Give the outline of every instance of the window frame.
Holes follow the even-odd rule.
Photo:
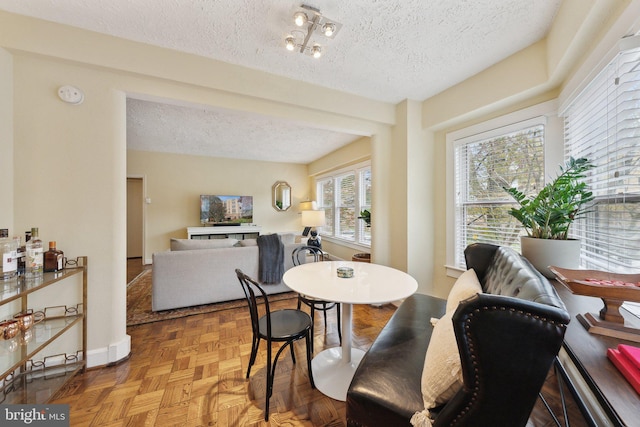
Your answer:
[[[362,177],[362,173],[368,170],[373,181],[372,172],[371,161],[365,161],[347,167],[334,170],[328,173],[316,176],[314,181],[316,194],[317,209],[332,209],[332,215],[326,214],[327,221],[334,221],[326,227],[319,228],[319,234],[322,238],[339,244],[357,249],[371,249],[371,233],[370,228],[367,233],[364,221],[358,219],[359,213],[364,209],[371,209],[371,205],[366,205],[366,190],[363,186]],[[354,195],[355,202],[353,207],[354,211],[354,239],[352,240],[345,238],[340,235],[340,208],[352,208],[349,206],[342,206],[339,202],[339,180],[350,175],[354,175]],[[333,183],[332,206],[325,205],[322,195],[322,186],[329,181]],[[369,238],[367,242],[367,234]]]
[[[548,171],[557,171],[557,165],[562,163],[564,148],[562,136],[562,121],[557,114],[557,100],[551,100],[476,124],[446,133],[446,163],[447,167],[446,182],[446,261],[445,266],[447,276],[458,277],[465,270],[456,265],[456,216],[455,147],[462,141],[485,139],[498,136],[530,126],[537,121],[545,124],[544,157],[545,183],[550,179]],[[554,144],[553,141],[560,141],[560,144]]]

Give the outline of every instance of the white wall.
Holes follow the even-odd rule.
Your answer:
[[[53,62],[30,56],[14,56],[14,107],[15,227],[20,230],[38,227],[42,241],[54,240],[68,258],[87,254],[89,261],[88,340],[90,365],[103,364],[126,356],[129,351],[125,325],[125,295],[126,267],[123,256],[126,249],[125,180],[126,114],[124,93],[116,89],[108,75],[100,70],[85,71],[73,65]],[[57,96],[57,88],[64,83],[72,83],[84,89],[86,98],[82,105],[64,104]]]
[[[22,235],[20,231],[14,229],[13,216],[13,203],[14,187],[13,172],[14,170],[13,163],[13,63],[12,56],[5,50],[0,47],[0,183],[2,183],[2,204],[8,207],[5,209],[0,209],[0,228],[8,228],[11,235]]]

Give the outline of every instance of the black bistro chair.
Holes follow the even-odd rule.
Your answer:
[[[267,382],[265,412],[265,421],[269,420],[269,402],[273,389],[274,375],[278,358],[284,349],[289,345],[293,362],[296,362],[293,346],[293,342],[304,338],[306,343],[306,349],[308,373],[312,388],[315,388],[312,372],[311,359],[312,338],[311,333],[311,317],[303,311],[291,309],[284,309],[271,312],[267,295],[258,283],[243,273],[240,269],[235,269],[236,273],[247,300],[249,308],[253,333],[252,349],[246,377],[249,378],[252,366],[255,362],[261,338],[267,342]],[[272,363],[272,342],[279,342],[283,343],[277,352]],[[261,311],[259,307],[260,303],[264,306]]]
[[[322,300],[301,294],[298,294],[298,301],[297,308],[300,309],[302,303],[310,307],[310,313],[312,325],[311,330],[312,339],[315,315],[315,311],[322,311],[324,316],[325,334],[327,326],[327,311],[336,308],[338,333],[339,340],[341,345],[341,315],[340,304],[335,302]],[[327,256],[320,248],[312,246],[303,246],[295,248],[292,252],[292,261],[294,266],[306,263],[306,256],[312,256],[314,262],[324,261]],[[311,351],[313,352],[313,339]],[[305,262],[302,261],[304,256]]]

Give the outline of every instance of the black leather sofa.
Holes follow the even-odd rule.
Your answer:
[[[528,261],[510,249],[487,244],[474,244],[465,249],[466,266],[475,270],[484,292],[460,303],[453,316],[454,329],[462,364],[463,386],[448,403],[436,409],[433,426],[475,426],[510,427],[525,426],[549,370],[561,346],[569,316],[563,303],[548,280],[535,270]],[[348,426],[410,426],[411,415],[424,409],[421,387],[421,379],[425,356],[433,328],[429,319],[441,317],[445,311],[445,300],[416,293],[402,303],[371,346],[358,367],[347,394],[346,415]]]

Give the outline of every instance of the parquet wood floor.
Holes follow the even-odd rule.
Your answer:
[[[247,308],[242,308],[136,326],[126,329],[132,340],[132,354],[127,360],[114,366],[92,369],[75,377],[68,386],[58,394],[53,402],[70,404],[71,426],[318,426],[345,427],[345,404],[334,400],[311,388],[308,381],[303,342],[295,343],[297,364],[293,364],[289,355],[283,354],[277,368],[269,422],[264,422],[265,364],[266,350],[263,342],[249,380],[244,380],[251,349],[251,328]],[[366,350],[395,310],[393,305],[378,307],[355,305],[353,320],[353,346]],[[328,346],[338,346],[337,326],[334,315],[330,315],[326,333],[321,315],[316,320],[314,344],[316,352]],[[538,403],[527,426],[540,427],[554,425],[546,410]],[[546,395],[552,404],[556,404],[558,394],[554,379],[549,377]],[[295,308],[295,299],[274,302],[274,308]],[[572,419],[572,425],[578,427],[585,425]]]

